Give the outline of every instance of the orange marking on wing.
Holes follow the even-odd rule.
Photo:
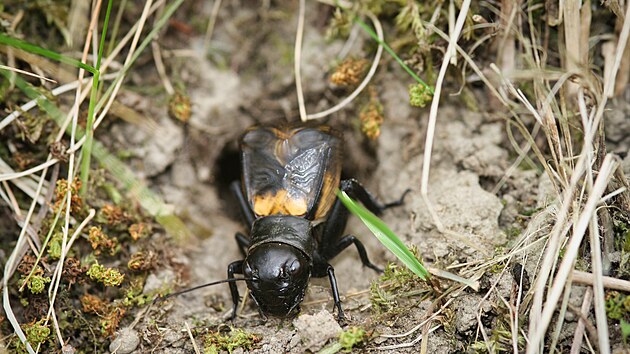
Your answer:
[[[254,198],[253,205],[254,213],[259,216],[278,215],[278,214],[300,216],[305,215],[307,211],[307,204],[305,198],[294,198],[290,197],[285,189],[281,189],[274,194],[269,193],[264,195],[256,195]]]
[[[265,216],[269,215],[273,207],[273,196],[267,195],[255,195],[253,204],[254,213],[257,215]]]
[[[335,190],[339,186],[340,178],[340,174],[336,173],[326,172],[324,176],[320,198],[319,205],[315,214],[315,219],[325,218],[330,211],[336,199]]]
[[[307,211],[307,206],[306,202],[304,198],[295,199],[287,196],[285,200],[284,208],[286,212],[290,215],[299,216],[305,215]]]

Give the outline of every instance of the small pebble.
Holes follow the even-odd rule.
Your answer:
[[[293,321],[293,324],[296,329],[298,336],[301,340],[305,348],[313,352],[315,352],[322,348],[329,339],[337,337],[342,330],[340,326],[330,312],[324,310],[312,315],[301,315]]]
[[[134,330],[130,328],[124,328],[117,333],[117,337],[110,343],[109,349],[112,354],[127,354],[131,353],[139,346],[140,340],[138,333]]]

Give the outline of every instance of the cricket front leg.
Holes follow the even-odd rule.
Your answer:
[[[229,284],[232,299],[233,303],[231,319],[232,321],[236,318],[237,310],[238,305],[240,300],[240,296],[236,282],[231,281]],[[243,274],[243,260],[239,260],[241,261],[236,261],[229,264],[227,271],[228,279],[233,279],[235,274]]]

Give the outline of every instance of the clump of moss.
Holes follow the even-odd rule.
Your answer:
[[[362,328],[353,326],[349,328],[345,331],[341,332],[339,336],[339,343],[342,347],[342,351],[347,352],[351,352],[354,347],[362,345],[368,338],[368,333]]]
[[[364,59],[347,58],[337,66],[335,71],[330,78],[330,82],[338,86],[355,88],[360,83],[364,75],[369,62]]]
[[[82,310],[84,313],[101,315],[108,312],[109,308],[108,304],[106,303],[98,297],[90,294],[85,294],[87,295],[82,296],[80,300],[82,305]]]
[[[376,313],[380,313],[394,310],[397,306],[397,299],[410,296],[424,294],[430,292],[426,287],[426,283],[408,268],[394,263],[388,263],[383,273],[378,280],[372,283],[370,288],[371,300],[373,307]],[[410,249],[415,256],[418,252],[416,248]]]
[[[145,278],[136,276],[136,277],[131,278],[129,286],[125,289],[125,296],[122,301],[122,304],[127,307],[138,306],[143,306],[151,302],[154,297],[156,293],[160,292],[160,290],[155,290],[150,292],[146,294],[143,294],[143,289]]]
[[[113,309],[102,318],[100,319],[101,333],[104,335],[113,336],[118,328],[123,317],[126,311],[125,308],[118,306],[111,308]]]
[[[32,294],[40,294],[44,291],[47,284],[51,282],[51,278],[42,276],[43,269],[41,273],[34,273],[30,277],[26,276],[22,276],[19,281],[20,288],[26,282],[27,287]],[[40,269],[42,268],[37,267]]]
[[[107,268],[97,263],[92,264],[92,265],[86,273],[91,279],[104,284],[106,286],[119,286],[124,279],[125,275],[120,273],[118,270],[111,268]]]
[[[135,223],[129,226],[128,231],[133,240],[136,241],[149,235],[151,231],[151,228],[149,224],[142,222],[138,222],[140,223]]]
[[[82,311],[87,314],[94,314],[98,316],[98,321],[100,328],[102,334],[110,336],[114,334],[118,327],[126,311],[120,304],[114,305],[108,303],[94,295],[88,294],[81,297]]]
[[[351,30],[353,24],[352,17],[347,11],[343,11],[339,8],[336,8],[332,18],[331,19],[326,31],[326,38],[330,39],[334,39],[348,36]]]
[[[78,282],[83,280],[82,275],[86,272],[86,268],[82,266],[80,261],[76,258],[72,257],[68,257],[65,261],[64,267],[62,273],[62,279],[67,282],[71,285]]]
[[[69,185],[67,179],[61,179],[57,180],[55,192],[55,202],[52,209],[56,212],[60,210],[60,209],[68,201],[66,196],[69,190],[71,193],[71,201],[70,208],[72,213],[77,213],[81,211],[83,207],[83,203],[82,199],[79,195],[79,191],[83,183],[76,177],[73,182]]]
[[[630,321],[630,296],[625,294],[620,293],[615,291],[610,291],[606,293],[605,304],[606,312],[608,317],[612,319]]]
[[[362,328],[353,326],[346,330],[341,332],[338,337],[338,341],[321,350],[320,353],[332,354],[340,352],[344,352],[348,353],[353,351],[357,347],[364,345],[366,343],[370,336],[366,330]]]
[[[35,264],[36,260],[34,256],[28,255],[23,258],[18,267],[18,270],[22,275],[18,281],[19,286],[21,291],[26,286],[32,294],[40,294],[44,291],[46,284],[50,283],[51,281],[50,277],[44,277],[44,269],[40,266]]]
[[[33,114],[30,112],[21,110],[20,112],[21,114],[19,118],[15,120],[15,125],[18,129],[18,133],[17,135],[21,140],[26,141],[32,144],[36,144],[39,141],[43,134],[46,123],[50,121],[45,114]]]
[[[88,238],[91,245],[96,255],[99,255],[103,249],[108,249],[110,255],[114,255],[120,248],[117,239],[108,237],[102,230],[100,227],[93,226],[89,230],[89,234]]]
[[[380,128],[384,120],[383,111],[383,107],[378,98],[376,90],[371,85],[368,89],[369,97],[369,101],[361,110],[359,117],[361,125],[361,130],[369,139],[376,140],[380,135]]]
[[[185,93],[181,90],[177,90],[170,98],[169,103],[169,114],[174,118],[182,122],[186,123],[190,118],[192,113],[190,96]]]
[[[428,102],[431,102],[433,95],[428,87],[420,83],[416,83],[418,84],[413,84],[409,86],[409,95],[410,105],[417,107],[425,107]]]
[[[100,209],[98,215],[97,213],[96,221],[100,223],[105,224],[112,226],[117,226],[128,221],[129,221],[130,217],[121,207],[110,204],[106,204]]]
[[[222,334],[219,332],[210,332],[204,336],[204,354],[212,354],[219,353],[222,351],[227,351],[231,353],[238,348],[242,348],[246,350],[252,349],[255,344],[259,342],[261,338],[254,334],[248,333],[241,329],[236,329],[230,326],[230,332],[226,334]]]
[[[395,306],[395,297],[388,291],[387,291],[380,286],[379,282],[375,281],[371,283],[370,290],[370,298],[372,307],[376,313],[381,313],[387,311],[391,309]]]
[[[137,271],[144,271],[149,270],[155,267],[157,257],[154,251],[147,251],[145,252],[137,252],[132,255],[127,265],[130,270]]]
[[[31,347],[36,348],[38,345],[43,344],[49,339],[51,332],[49,327],[46,323],[45,319],[41,319],[41,320],[27,324],[23,325],[22,328],[25,334],[27,340],[31,346]],[[24,353],[28,353],[25,344],[20,341],[16,336],[10,345],[15,349],[15,353],[21,354]]]
[[[51,259],[56,260],[60,258],[62,253],[63,233],[60,231],[55,231],[49,241],[47,248],[48,252],[48,255]]]
[[[36,345],[40,343],[44,343],[49,337],[51,333],[50,329],[46,323],[45,318],[31,324],[27,324],[23,328],[27,338],[31,345]]]

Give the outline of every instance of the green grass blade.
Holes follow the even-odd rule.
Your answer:
[[[96,111],[100,111],[107,101],[109,97],[120,80],[122,80],[128,72],[132,66],[142,53],[143,51],[159,33],[165,25],[167,25],[170,18],[183,2],[185,0],[176,0],[164,9],[161,16],[154,24],[152,30],[148,33],[144,39],[137,47],[134,53],[128,62],[123,67],[120,71],[123,75],[117,76],[100,99],[96,106]]]
[[[394,254],[406,266],[423,280],[430,278],[430,274],[427,270],[395,234],[386,224],[375,215],[354,201],[345,192],[337,190],[337,195],[342,202],[353,214],[357,215],[372,232],[380,242]]]
[[[84,182],[81,187],[80,194],[85,196],[87,192],[90,167],[93,143],[93,138],[94,134],[93,129],[95,112],[95,108],[99,84],[100,75],[100,68],[105,42],[113,0],[109,0],[102,31],[98,53],[95,68],[97,69],[93,79],[88,109],[88,113],[86,127],[86,140],[82,149],[82,156],[80,178]]]
[[[402,60],[393,50],[388,44],[380,40],[374,31],[364,22],[358,17],[354,17],[354,21],[376,41],[382,46],[410,76],[429,91],[433,96],[434,92],[434,89],[423,81],[409,66],[405,64]]]
[[[102,59],[105,45],[105,39],[106,37],[109,24],[109,20],[111,12],[113,1],[114,0],[109,0],[108,2],[108,6],[106,10],[106,13],[102,31],[101,38],[99,46],[99,50],[97,58],[96,69],[100,69]]]
[[[97,70],[93,67],[78,60],[38,46],[19,39],[8,36],[4,34],[0,33],[0,45],[4,45],[23,50],[27,52],[39,55],[47,58],[53,60],[76,67],[81,68],[93,74],[97,74]]]

